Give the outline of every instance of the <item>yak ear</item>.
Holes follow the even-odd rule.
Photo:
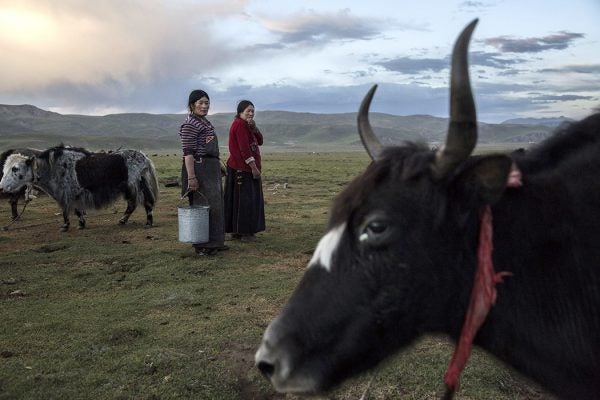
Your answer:
[[[493,204],[500,199],[506,188],[513,160],[505,155],[489,155],[491,156],[474,157],[473,163],[469,163],[465,168],[458,176],[454,182],[460,192],[465,196],[472,199],[474,194],[479,204]]]

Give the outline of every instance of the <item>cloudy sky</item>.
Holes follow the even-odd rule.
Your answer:
[[[93,0],[0,0],[0,104],[30,104],[59,113],[100,115],[125,112],[184,113],[190,89],[203,88],[211,95],[211,112],[232,112],[240,99],[249,98],[260,110],[280,110],[321,113],[353,112],[372,83],[380,85],[371,109],[399,115],[424,114],[447,116],[448,59],[455,37],[470,20],[480,18],[470,49],[471,74],[480,119],[488,123],[516,117],[584,117],[600,106],[600,0],[591,0],[421,0],[343,0]]]

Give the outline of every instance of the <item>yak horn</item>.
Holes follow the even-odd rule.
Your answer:
[[[450,94],[450,121],[445,145],[437,151],[435,161],[432,167],[433,174],[436,179],[441,179],[469,157],[477,143],[477,123],[476,110],[469,80],[468,63],[468,47],[470,39],[478,20],[474,19],[461,33],[455,44],[452,55]]]
[[[380,142],[374,133],[369,121],[368,114],[369,109],[372,99],[377,88],[377,85],[374,85],[365,96],[360,106],[357,117],[358,131],[363,144],[367,152],[373,161],[377,160],[381,154],[384,146]]]

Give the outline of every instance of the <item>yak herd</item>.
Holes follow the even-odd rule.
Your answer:
[[[444,333],[458,343],[445,376],[446,398],[452,397],[473,344],[482,348],[563,399],[600,399],[600,162],[600,113],[560,129],[555,135],[525,151],[511,154],[471,155],[477,141],[476,111],[468,73],[468,47],[477,19],[459,35],[452,54],[450,89],[450,121],[445,145],[437,150],[414,142],[386,149],[378,140],[369,123],[368,112],[375,90],[374,86],[362,102],[358,115],[358,132],[372,163],[339,194],[332,205],[327,233],[318,244],[301,281],[278,316],[268,326],[254,359],[257,367],[279,392],[312,393],[328,390],[352,376],[372,368],[427,333]],[[120,222],[125,223],[138,204],[145,207],[148,225],[152,225],[152,211],[159,191],[153,162],[140,151],[122,150],[111,153],[93,153],[83,149],[60,146],[45,150],[19,149],[6,152],[0,158],[3,167],[0,188],[10,197],[13,219],[16,215],[16,197],[35,186],[52,196],[62,207],[65,231],[69,226],[69,212],[74,211],[83,229],[85,208],[106,206],[123,194],[128,206]]]

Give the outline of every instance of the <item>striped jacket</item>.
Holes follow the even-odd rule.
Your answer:
[[[219,158],[219,150],[215,130],[212,124],[205,118],[198,117],[190,113],[181,127],[179,132],[184,156],[189,155],[194,155],[194,157],[210,156]]]

